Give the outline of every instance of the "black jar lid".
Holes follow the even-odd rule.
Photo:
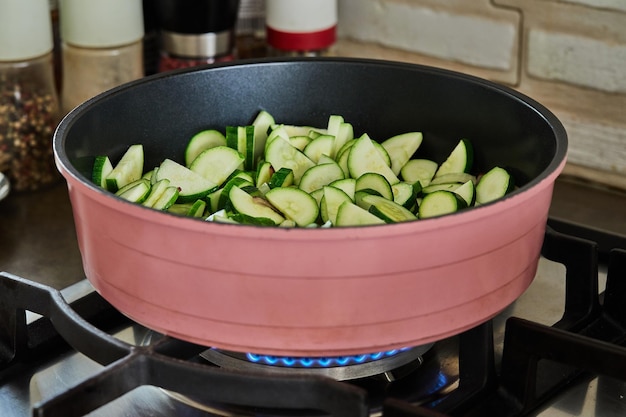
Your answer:
[[[194,34],[217,33],[233,29],[236,22],[240,0],[152,0],[156,1],[157,17],[160,29],[164,31],[173,32],[183,34]]]

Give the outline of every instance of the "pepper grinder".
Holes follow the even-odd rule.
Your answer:
[[[12,189],[16,191],[34,191],[52,183],[61,178],[54,164],[52,145],[53,134],[59,120],[59,107],[54,76],[52,24],[48,0],[0,0],[0,169],[10,180]]]
[[[336,41],[337,11],[337,0],[266,0],[266,34],[269,56],[276,56],[284,55],[293,56],[317,56],[330,55],[332,47]]]
[[[234,60],[236,55],[235,44],[235,28],[240,0],[198,0],[192,1],[170,0],[157,0],[158,12],[162,50],[159,67],[160,72],[201,65]]]
[[[143,44],[144,28],[142,0],[60,0],[59,4],[62,50],[63,78],[61,98],[63,112],[68,112],[81,103],[100,93],[117,86],[140,78],[144,76],[143,53]]]

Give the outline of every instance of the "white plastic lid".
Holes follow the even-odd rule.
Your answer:
[[[49,0],[0,0],[0,61],[18,61],[31,59],[45,54],[53,50],[53,39]]]
[[[65,42],[75,46],[95,48],[104,48],[120,46],[133,43],[143,38],[144,32],[142,0],[59,0],[59,14],[61,39]]]

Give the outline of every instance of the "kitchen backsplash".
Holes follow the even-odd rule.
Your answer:
[[[553,111],[565,125],[570,141],[568,164],[564,174],[616,188],[626,190],[626,0],[339,0],[339,40],[335,50],[337,55],[389,59],[437,66],[475,75],[511,86],[537,100]]]

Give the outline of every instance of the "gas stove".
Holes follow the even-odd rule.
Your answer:
[[[383,416],[533,416],[549,417],[583,415],[608,417],[626,414],[626,306],[626,237],[552,216],[549,221],[537,274],[530,288],[514,303],[489,322],[453,337],[423,346],[344,357],[299,358],[268,356],[252,352],[228,352],[196,345],[156,333],[128,319],[106,302],[85,279],[60,289],[6,272],[0,274],[0,415],[5,416],[195,416],[286,416],[290,415]]]

